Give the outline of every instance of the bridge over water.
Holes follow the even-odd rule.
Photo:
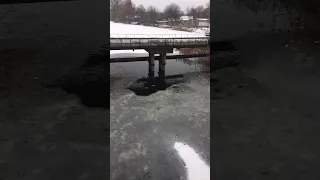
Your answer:
[[[149,73],[148,75],[151,81],[154,77],[154,68],[155,54],[159,54],[159,78],[163,80],[165,76],[166,54],[169,53],[173,53],[173,48],[192,48],[209,47],[210,42],[209,41],[209,36],[193,34],[189,34],[110,34],[110,50],[126,50],[145,49],[149,54],[148,63],[149,61]],[[190,57],[196,57],[195,53],[194,55],[190,55]],[[185,55],[180,55],[186,58],[188,57]],[[178,55],[175,57],[179,58]]]

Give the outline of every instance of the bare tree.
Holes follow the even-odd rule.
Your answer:
[[[147,22],[149,23],[153,23],[157,20],[161,20],[165,19],[170,20],[172,24],[175,20],[179,19],[180,16],[185,15],[193,16],[195,18],[210,18],[210,5],[208,2],[205,7],[201,5],[196,7],[187,8],[185,13],[181,10],[180,6],[174,3],[170,4],[165,8],[163,12],[158,11],[156,7],[150,5],[147,10],[143,5],[135,6],[132,0],[110,0],[110,10],[111,20],[126,22],[129,22],[133,20],[137,21],[137,20],[143,23]],[[139,19],[135,18],[138,17]]]
[[[123,20],[128,21],[130,21],[133,17],[135,13],[135,6],[132,2],[131,0],[125,0],[122,4],[120,11],[121,11],[123,15],[122,19],[123,17]]]
[[[147,10],[147,13],[146,13],[148,17],[148,19],[147,17],[149,23],[154,23],[157,19],[158,21],[159,16],[159,12],[156,7],[152,6],[149,6]]]
[[[139,5],[136,9],[136,14],[135,12],[136,15],[141,17],[141,19],[144,15],[145,17],[146,11],[146,10],[143,5]]]
[[[110,10],[111,20],[118,21],[123,21],[121,22],[128,21],[126,22],[131,21],[134,16],[135,12],[135,6],[132,2],[131,0],[111,0],[110,3]]]
[[[202,14],[205,8],[201,5],[200,5],[196,7],[196,11],[197,11],[199,15],[203,15]]]
[[[110,0],[110,12],[111,20],[118,21],[119,21],[119,19],[120,15],[119,10],[121,6],[121,4],[124,2],[121,0]]]
[[[135,15],[139,17],[139,22],[141,23],[142,21],[142,23],[146,21],[147,16],[146,14],[146,10],[143,5],[140,5],[136,8]]]
[[[167,6],[166,7],[164,10],[164,14],[165,18],[172,20],[176,20],[177,19],[181,16],[182,12],[180,6],[174,3],[171,4]]]
[[[192,16],[195,18],[210,18],[210,8],[208,4],[207,5],[206,7],[205,7],[201,5],[196,7],[187,8],[187,15]]]
[[[203,13],[204,17],[210,19],[210,3],[209,1],[206,5],[206,6]]]
[[[187,8],[186,13],[188,16],[193,16],[195,18],[199,17],[199,15],[196,8],[194,7],[190,7],[192,8]]]

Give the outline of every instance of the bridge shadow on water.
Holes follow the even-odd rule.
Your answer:
[[[77,96],[85,106],[99,108],[110,108],[110,71],[109,62],[106,61],[107,56],[101,55],[94,55],[89,57],[83,65],[76,69],[71,71],[67,74],[55,80],[47,85],[48,88],[60,88],[69,94],[73,94]],[[179,74],[175,75],[164,76],[166,77],[161,79],[159,77],[155,77],[152,83],[149,78],[141,78],[137,80],[127,87],[124,87],[132,91],[139,96],[148,96],[158,91],[163,90],[175,84],[185,82],[187,78],[185,74]]]
[[[182,83],[186,81],[186,79],[184,75],[183,74],[179,74],[177,75],[173,75],[167,76],[163,79],[161,79],[158,77],[157,77],[152,81],[148,78],[143,78],[139,79],[128,87],[128,89],[134,92],[135,92],[136,95],[141,96],[148,96],[161,90],[164,90],[169,87],[175,84]]]
[[[85,106],[110,109],[110,64],[108,60],[110,58],[104,53],[96,55],[91,55],[85,60],[84,64],[52,82],[46,86],[50,88],[57,87],[62,89],[66,92],[77,96]],[[126,89],[130,90],[139,96],[148,96],[159,91],[164,90],[173,85],[186,82],[189,78],[189,76],[193,76],[200,72],[193,72],[185,69],[185,72],[181,72],[181,65],[190,66],[182,62],[178,62],[175,64],[171,64],[171,76],[170,74],[161,79],[156,76],[152,82],[149,78],[141,78],[130,84],[129,87],[120,88],[120,91]],[[234,48],[231,43],[219,42],[215,47],[217,51],[233,50]],[[219,64],[215,67],[220,67],[221,64],[228,64],[225,58],[219,56],[214,60]],[[172,68],[174,66],[175,70],[179,70],[176,75],[173,73]],[[223,59],[223,63],[219,63],[218,59]],[[140,76],[136,78],[143,77],[143,75]],[[123,80],[121,77],[119,81]]]

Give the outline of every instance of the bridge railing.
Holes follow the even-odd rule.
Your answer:
[[[191,47],[204,46],[208,46],[209,44],[209,38],[207,37],[184,37],[164,38],[156,38],[158,37],[150,38],[130,38],[126,37],[128,38],[110,38],[110,45],[111,49],[117,49],[115,48],[123,49],[127,48],[128,49],[140,48],[157,47],[174,47],[172,48],[179,47]]]
[[[191,38],[206,37],[205,35],[197,34],[110,34],[110,38]]]

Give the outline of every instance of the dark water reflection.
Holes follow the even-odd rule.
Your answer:
[[[110,64],[111,73],[111,77],[112,75],[126,77],[144,78],[148,77],[148,64],[147,60],[142,62],[134,62],[116,63]],[[167,60],[166,63],[166,75],[172,75],[181,74],[189,72],[194,72],[199,71],[199,67],[198,67],[194,65],[185,63],[181,61],[175,60]],[[156,61],[155,64],[155,76],[157,76],[159,67],[158,61]]]
[[[160,90],[164,90],[169,87],[175,84],[185,82],[186,78],[185,77],[186,74],[195,73],[199,73],[203,69],[191,61],[177,60],[167,60],[166,65],[165,80],[158,79],[158,73],[159,65],[157,61],[155,63],[155,79],[151,82],[148,78],[148,62],[134,62],[118,63],[114,63],[110,65],[111,86],[111,90],[117,91],[121,90],[128,89],[134,92],[138,95],[147,96]]]

